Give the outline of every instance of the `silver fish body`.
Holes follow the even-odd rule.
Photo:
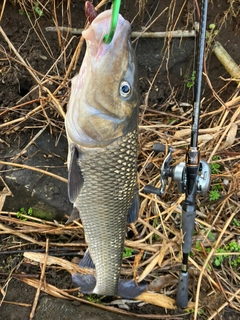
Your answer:
[[[69,196],[74,205],[78,209],[84,228],[88,250],[80,265],[87,268],[95,268],[97,276],[74,274],[73,281],[80,286],[80,291],[108,295],[121,295],[127,297],[134,297],[147,288],[145,286],[137,285],[132,281],[119,281],[122,258],[127,221],[132,222],[137,219],[138,211],[137,170],[137,153],[138,79],[134,53],[129,38],[131,29],[130,24],[119,15],[116,31],[111,44],[103,44],[103,36],[108,32],[112,10],[108,10],[98,16],[83,34],[87,43],[86,54],[79,74],[73,79],[70,99],[65,123],[69,146],[68,166],[69,172]]]

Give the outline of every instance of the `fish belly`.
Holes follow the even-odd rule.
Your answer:
[[[137,190],[137,130],[118,139],[104,149],[89,149],[82,152],[79,159],[79,163],[84,179],[84,184],[78,197],[75,204],[79,211],[84,228],[86,241],[88,245],[91,257],[95,265],[97,274],[96,285],[93,292],[98,294],[107,295],[116,295],[118,291],[118,286],[126,228],[128,211],[131,205]]]

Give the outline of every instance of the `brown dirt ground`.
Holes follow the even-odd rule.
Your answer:
[[[47,1],[40,1],[47,4],[43,17],[39,17],[33,7],[33,1],[7,1],[0,25],[11,42],[25,61],[35,70],[40,79],[47,73],[68,43],[72,39],[62,57],[49,73],[53,80],[46,83],[46,87],[52,92],[58,87],[59,79],[64,77],[80,37],[65,33],[59,45],[57,33],[45,31],[45,27],[53,25],[52,15],[53,5]],[[194,49],[192,41],[187,48],[183,40],[173,40],[170,45],[169,56],[163,58],[164,40],[153,39],[149,40],[141,39],[136,42],[140,68],[140,86],[143,105],[147,104],[150,110],[165,112],[172,116],[174,112],[172,101],[184,102],[188,109],[187,104],[192,102],[192,94],[190,90],[186,90],[186,83],[191,75]],[[46,93],[36,90],[28,94],[35,85],[35,81],[7,44],[5,39],[0,36],[0,102],[1,124],[23,117],[27,113],[38,106],[40,102],[46,101]],[[147,31],[164,31],[168,28],[180,29],[184,28],[191,29],[194,18],[192,11],[191,1],[159,1],[147,0],[145,9],[140,16],[138,3],[134,1],[122,1],[121,12],[124,17],[132,22],[133,29],[138,31],[155,18],[167,5],[173,13],[171,17],[167,10]],[[215,23],[218,31],[218,39],[236,62],[240,64],[239,55],[240,46],[239,17],[234,15],[240,5],[239,1],[217,0],[209,3],[208,23]],[[6,152],[15,142],[20,149],[27,145],[33,133],[46,120],[41,113],[32,116],[10,127],[0,127],[0,152],[1,158],[7,161]],[[213,54],[209,54],[207,61],[208,75],[215,90],[225,102],[237,93],[235,82],[225,82],[224,78],[230,78],[221,64]],[[70,25],[75,28],[83,28],[85,21],[83,9],[84,1],[72,1],[56,1],[58,21],[59,25]],[[200,300],[205,313],[198,318],[205,319],[210,315],[225,301],[222,294],[213,290],[205,280]],[[15,279],[10,282],[9,288],[13,287],[5,299],[14,302],[32,303],[35,291],[32,287],[24,284],[19,279]],[[27,319],[29,315],[29,307],[12,306],[5,301],[0,308],[0,319]],[[0,287],[6,280],[6,275],[22,261],[22,255],[0,255]],[[61,288],[72,288],[70,274],[54,272],[52,269],[47,271],[47,282]],[[46,108],[46,116],[51,119],[50,131],[55,140],[64,129],[63,122],[51,105]],[[146,314],[165,314],[174,319],[176,313],[149,305],[142,307],[132,307],[132,312]],[[215,319],[240,319],[237,311],[228,306]],[[214,110],[219,104],[213,100],[208,84],[203,80],[203,95],[210,103],[210,110]],[[57,95],[65,111],[69,92],[69,82],[58,91]],[[21,263],[19,272],[30,274],[34,277],[39,274],[39,267]],[[4,247],[9,247],[19,240],[16,236],[0,234],[0,239]],[[163,61],[162,67],[150,92],[147,101],[145,96],[149,89],[149,83],[155,75],[161,61]],[[70,72],[68,80],[76,73],[80,66],[84,51],[83,49],[75,69]],[[191,292],[194,296],[197,279],[191,279]],[[33,22],[37,20],[37,25],[31,25],[28,19],[26,11]],[[239,143],[232,152],[239,155]],[[23,106],[7,112],[6,110],[21,104]],[[0,11],[6,1],[0,0]],[[71,260],[71,255],[64,254],[65,258]],[[232,5],[232,11],[223,19]],[[55,241],[61,241],[61,237],[55,237]],[[155,50],[155,55],[151,56],[151,50]],[[153,135],[152,140],[156,139],[157,135]],[[66,4],[71,4],[67,10]],[[177,310],[178,315],[183,311]],[[207,122],[202,125],[208,127]],[[181,19],[176,20],[179,14]],[[239,284],[239,271],[237,275]]]

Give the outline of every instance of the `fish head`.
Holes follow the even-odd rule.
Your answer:
[[[131,25],[119,14],[118,20],[114,36],[110,44],[106,44],[103,39],[110,29],[110,25],[112,10],[107,10],[97,16],[87,30],[82,33],[86,41],[86,50],[84,59],[79,74],[72,79],[72,85],[71,92],[66,119],[66,126],[67,134],[74,143],[86,147],[101,147],[109,144],[116,139],[137,128],[138,108],[139,95],[138,88],[138,77],[135,56],[130,39]]]

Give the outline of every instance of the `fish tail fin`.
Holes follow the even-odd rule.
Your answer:
[[[147,284],[143,281],[139,283],[135,283],[135,281],[133,280],[120,280],[118,283],[117,295],[121,296],[123,298],[129,299],[133,299],[135,298],[147,290]],[[76,286],[80,287],[80,291],[83,293],[93,293],[96,286],[96,278],[95,276],[91,274],[86,274],[76,273],[72,275],[72,278],[73,282]],[[90,255],[89,251],[87,250],[84,255],[83,259],[80,261],[79,266],[81,268],[91,269],[95,269],[95,266]]]
[[[80,291],[83,293],[92,293],[96,285],[96,279],[94,275],[88,274],[74,273],[76,274],[72,274],[72,280],[74,284],[76,287],[80,287]]]
[[[96,278],[94,275],[88,274],[74,273],[76,274],[72,274],[72,280],[74,284],[78,287],[80,287],[80,291],[83,293],[92,293],[96,285]],[[79,266],[80,268],[95,269],[95,266],[91,258],[89,251],[87,250],[84,255],[83,259],[80,261]]]
[[[141,282],[136,284],[134,280],[120,280],[118,284],[118,295],[122,297],[123,298],[129,299],[133,299],[135,298],[147,290],[147,286],[149,286],[143,281]]]

